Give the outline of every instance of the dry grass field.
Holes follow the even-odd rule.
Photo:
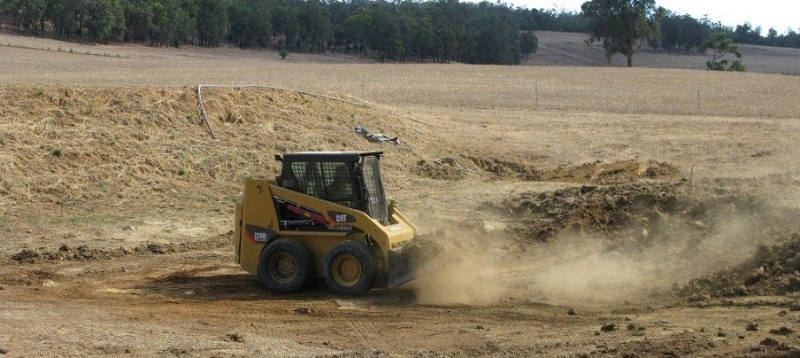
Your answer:
[[[775,73],[798,73],[795,50],[746,48],[745,61],[755,73],[715,73],[701,70],[704,58],[646,53],[634,58],[648,68],[611,67],[573,34],[540,34],[541,52],[525,66],[506,67],[453,64],[379,64],[360,57],[296,55],[282,61],[275,52],[193,48],[175,49],[128,46],[88,46],[0,34],[0,271],[0,356],[174,356],[187,357],[296,356],[350,357],[683,356],[794,356],[800,348],[798,317],[800,282],[800,178],[799,147],[800,77]],[[441,235],[459,262],[397,290],[377,290],[362,298],[332,296],[322,287],[299,295],[272,295],[232,263],[233,199],[245,177],[273,177],[278,167],[271,154],[299,150],[383,150],[386,190],[427,234]],[[400,138],[401,145],[370,143],[352,130],[356,124]],[[197,85],[232,85],[228,87],[204,87],[201,93],[214,139],[198,109]]]
[[[626,66],[626,59],[621,56],[614,57],[609,65],[600,43],[588,47],[585,43],[586,35],[571,33],[541,32],[536,34],[539,39],[539,48],[536,55],[529,60],[528,64],[542,65],[571,66],[609,66],[622,67]],[[751,45],[741,45],[740,49],[743,55],[742,59],[750,72],[800,75],[800,64],[796,60],[800,53],[800,49],[770,47]],[[687,55],[667,54],[643,47],[638,55],[634,56],[634,67],[663,68],[704,70],[706,61],[710,59],[710,55]]]

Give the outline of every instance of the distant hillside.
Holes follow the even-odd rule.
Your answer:
[[[72,51],[83,54],[93,54],[101,57],[135,59],[146,56],[150,62],[152,56],[166,56],[171,60],[187,56],[194,57],[243,60],[276,61],[280,58],[275,50],[244,50],[228,47],[204,48],[189,46],[184,46],[178,49],[167,47],[157,48],[125,44],[92,46],[48,39],[2,33],[0,37],[0,48],[7,47],[21,50],[28,49],[46,50],[65,53]],[[619,55],[614,57],[611,63],[607,61],[602,47],[598,44],[587,46],[584,41],[588,38],[587,34],[543,31],[536,33],[539,44],[538,51],[522,62],[525,66],[625,67],[625,58]],[[800,75],[800,49],[747,45],[740,45],[744,57],[742,59],[749,72]],[[634,67],[688,69],[705,70],[705,63],[711,56],[678,54],[656,52],[649,48],[644,48],[633,59]],[[282,62],[342,64],[349,63],[379,63],[376,59],[358,54],[336,53],[329,53],[322,54],[312,54],[292,53]],[[13,62],[14,53],[10,53],[6,59]]]
[[[545,32],[537,32],[539,47],[537,52],[524,62],[525,65],[546,66],[606,66],[625,67],[625,57],[620,55],[615,56],[609,65],[600,43],[587,46],[585,42],[589,35],[577,33]],[[749,45],[740,45],[743,55],[742,60],[750,72],[756,72],[800,75],[800,49],[796,49]],[[649,48],[642,48],[641,52],[633,57],[634,67],[693,69],[705,70],[705,62],[711,57],[702,55],[681,55],[662,52],[656,52]]]

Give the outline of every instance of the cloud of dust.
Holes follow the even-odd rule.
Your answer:
[[[717,220],[713,225],[718,231],[703,237],[693,239],[680,230],[663,234],[654,239],[655,243],[648,245],[634,242],[629,238],[624,238],[628,246],[609,248],[605,240],[586,236],[560,237],[552,244],[545,245],[537,255],[540,259],[536,266],[526,268],[529,287],[544,301],[562,303],[578,302],[589,303],[618,303],[643,299],[685,283],[694,278],[727,268],[742,262],[752,255],[762,243],[754,239],[753,229],[745,219],[732,217]]]
[[[457,262],[446,262],[440,263],[430,272],[418,272],[418,278],[409,284],[415,290],[417,302],[422,304],[439,305],[451,305],[455,304],[468,305],[480,305],[495,302],[505,294],[505,283],[500,279],[491,258],[472,252],[461,250],[462,255]]]
[[[530,274],[527,278],[530,282],[529,286],[535,289],[536,295],[542,300],[552,302],[588,301],[593,302],[617,301],[629,298],[648,281],[647,275],[638,264],[630,258],[610,252],[606,252],[599,239],[585,238],[581,240],[569,240],[546,249],[547,259],[540,261],[538,267],[531,268]]]
[[[502,244],[494,234],[486,231],[482,221],[459,222],[452,220],[431,218],[422,216],[414,221],[424,234],[425,240],[435,241],[436,252],[424,261],[415,273],[416,279],[408,283],[407,287],[414,289],[417,303],[433,305],[483,305],[495,302],[504,296],[505,284],[498,275],[497,262],[499,251],[496,247]]]
[[[614,231],[621,237],[607,239],[580,233],[563,233],[548,243],[527,243],[501,237],[498,230],[487,234],[492,244],[473,245],[471,241],[482,240],[473,233],[461,233],[455,238],[440,238],[445,250],[433,260],[442,263],[434,272],[423,272],[408,285],[415,290],[419,303],[438,305],[460,304],[469,305],[491,304],[507,298],[522,299],[559,304],[581,303],[592,304],[605,304],[641,301],[683,286],[692,279],[733,267],[744,262],[754,254],[761,245],[770,244],[761,231],[770,224],[754,221],[753,216],[740,215],[726,210],[705,213],[700,220],[683,217],[679,214],[663,214],[669,224],[657,230],[658,224],[653,222],[649,224],[637,221],[629,227]]]

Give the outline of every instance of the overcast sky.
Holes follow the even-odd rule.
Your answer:
[[[720,0],[656,0],[656,5],[660,6],[679,14],[688,14],[699,20],[703,15],[707,15],[712,22],[720,22],[724,25],[733,27],[748,21],[754,28],[761,25],[764,36],[771,26],[781,34],[785,33],[789,27],[798,33],[800,28],[800,4],[794,0],[768,0],[750,1]],[[581,4],[587,0],[502,0],[502,2],[528,8],[545,9],[561,9],[579,12]]]

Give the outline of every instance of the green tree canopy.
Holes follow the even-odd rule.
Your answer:
[[[594,40],[604,44],[609,58],[618,53],[631,57],[645,41],[655,50],[682,53],[701,52],[700,46],[714,31],[726,32],[737,43],[800,48],[800,34],[790,28],[784,34],[773,28],[763,37],[760,29],[746,22],[734,28],[710,21],[707,16],[699,19],[655,8],[654,0],[593,0],[585,3],[585,12],[575,12],[515,7],[501,1],[427,0],[0,0],[0,25],[31,35],[50,36],[60,40],[102,42],[122,41],[157,46],[181,46],[185,44],[219,46],[224,41],[243,47],[269,47],[299,52],[358,52],[375,58],[394,61],[422,61],[484,63],[514,63],[536,51],[535,31],[591,32]],[[660,27],[649,27],[660,19]]]
[[[106,43],[110,40],[120,40],[123,32],[125,31],[125,20],[123,10],[119,0],[86,0],[86,15],[85,19],[86,35],[89,41]]]
[[[28,30],[43,29],[42,23],[46,8],[47,3],[43,0],[28,0],[20,2],[23,14],[23,21],[22,23],[23,29]]]
[[[206,47],[219,46],[223,37],[228,22],[227,13],[228,9],[223,2],[216,0],[200,0],[196,2],[197,8],[197,32],[200,45]]]
[[[532,32],[528,31],[520,32],[520,46],[522,53],[525,58],[529,57],[531,54],[536,52],[538,48],[538,39]]]
[[[715,32],[701,45],[701,49],[706,52],[709,48],[713,50],[712,59],[707,61],[706,65],[709,70],[722,71],[744,71],[745,67],[741,61],[735,60],[728,66],[728,59],[721,59],[730,53],[738,59],[742,57],[738,44],[734,43],[733,39],[725,32]]]
[[[666,10],[655,5],[655,0],[592,0],[584,3],[581,8],[588,21],[587,29],[590,34],[589,43],[602,41],[608,60],[618,53],[626,56],[628,67],[632,67],[632,58],[646,40],[658,37],[660,29],[660,19],[664,14]]]
[[[228,40],[233,43],[237,44],[240,48],[247,48],[253,46],[266,47],[272,34],[272,25],[269,20],[271,16],[269,6],[266,0],[260,0],[251,2],[235,2],[230,5],[229,11],[229,17]]]
[[[453,0],[125,0],[0,0],[0,23],[32,35],[51,35],[57,39],[103,43],[121,41],[157,46],[181,46],[185,44],[204,46],[219,46],[225,41],[243,48],[270,47],[279,50],[322,53],[341,51],[353,51],[384,61],[421,61],[514,64],[537,50],[537,40],[533,32],[541,29],[582,31],[583,17],[579,14],[518,8],[501,2],[483,1],[476,3]]]
[[[153,5],[149,1],[143,0],[130,0],[125,10],[125,18],[128,30],[128,31],[125,37],[127,41],[138,42],[146,42],[149,36],[155,28],[153,23],[154,17]]]

